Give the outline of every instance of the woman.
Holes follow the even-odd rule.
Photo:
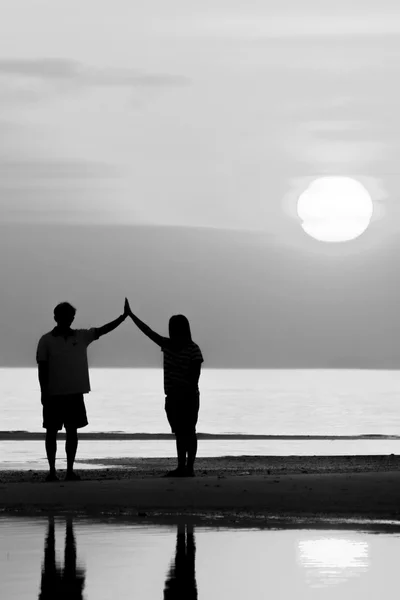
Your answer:
[[[194,476],[194,466],[197,450],[197,440],[196,429],[199,407],[199,389],[198,385],[203,359],[201,351],[198,345],[192,341],[190,326],[188,319],[183,315],[173,315],[169,321],[169,337],[163,337],[155,332],[132,313],[127,300],[126,302],[128,314],[139,329],[161,348],[164,355],[164,373],[165,409],[171,429],[175,435],[178,461],[178,468],[169,472],[165,476],[173,477]]]

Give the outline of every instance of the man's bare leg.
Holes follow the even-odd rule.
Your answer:
[[[46,429],[45,444],[47,458],[49,465],[49,473],[46,479],[49,481],[57,480],[56,470],[55,466],[57,447],[57,429]]]
[[[67,471],[66,478],[71,480],[75,480],[79,479],[79,475],[75,474],[73,469],[77,450],[78,444],[78,440],[77,429],[68,427],[66,430],[66,440],[65,447],[67,459]]]

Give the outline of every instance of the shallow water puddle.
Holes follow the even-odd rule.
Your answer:
[[[264,529],[222,528],[187,525],[139,525],[115,520],[103,521],[63,517],[57,518],[33,518],[1,517],[0,522],[0,600],[50,599],[91,600],[129,599],[202,600],[281,598],[285,599],[376,598],[385,589],[386,598],[397,597],[397,560],[400,550],[400,534],[324,529]]]
[[[199,440],[199,457],[203,458],[231,456],[353,456],[396,455],[400,453],[400,439],[375,439],[297,440],[293,439],[275,440]],[[176,453],[174,440],[92,440],[80,439],[76,465],[77,469],[97,469],[118,466],[120,458],[150,458],[169,457],[175,459]],[[18,440],[0,441],[0,468],[4,470],[41,470],[46,471],[48,467],[43,440],[24,440],[23,444]],[[57,459],[57,469],[66,469],[66,461],[62,441]],[[85,462],[96,459],[96,463]],[[115,459],[115,463],[110,463],[110,459]]]

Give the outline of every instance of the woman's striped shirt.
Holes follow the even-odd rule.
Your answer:
[[[194,391],[198,391],[198,383],[193,389],[193,382],[191,378],[191,368],[194,364],[203,362],[203,357],[199,347],[195,342],[190,342],[187,346],[179,350],[173,349],[169,344],[162,348],[164,359],[164,390],[166,395],[173,392]]]

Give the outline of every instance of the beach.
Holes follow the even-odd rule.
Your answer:
[[[175,466],[175,459],[110,459],[108,463],[102,458],[102,468],[80,469],[77,461],[76,468],[83,480],[76,482],[66,482],[62,480],[64,473],[59,471],[60,481],[53,483],[44,482],[46,471],[0,471],[0,511],[33,514],[57,513],[126,515],[134,517],[199,516],[249,522],[255,520],[287,518],[396,520],[400,518],[400,457],[393,455],[377,456],[317,456],[301,457],[257,456],[201,458],[196,462],[196,478],[164,478],[164,473]]]

